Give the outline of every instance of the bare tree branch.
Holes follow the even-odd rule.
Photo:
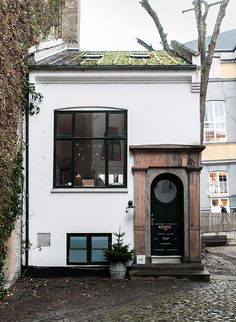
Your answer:
[[[209,4],[207,0],[192,0],[193,8],[181,11],[182,13],[194,11],[195,15],[198,33],[198,50],[201,56],[201,76],[200,99],[200,123],[201,131],[200,136],[201,144],[203,143],[204,133],[205,102],[206,98],[209,75],[214,53],[218,36],[220,31],[220,27],[223,19],[225,15],[226,8],[230,1],[231,0],[226,0],[216,1]],[[156,25],[157,29],[162,41],[163,47],[166,50],[170,50],[170,48],[167,40],[167,36],[164,32],[163,28],[157,15],[147,0],[141,0],[140,3],[142,6],[152,18]],[[206,34],[207,26],[206,21],[209,11],[210,7],[221,4],[220,6],[218,14],[208,49],[206,54]],[[142,45],[145,44],[145,48],[149,50],[150,46],[143,42]]]
[[[163,46],[164,50],[170,50],[170,47],[167,40],[167,35],[164,31],[160,21],[156,13],[152,8],[148,0],[141,0],[140,3],[141,5],[151,17],[155,24],[157,28],[162,41]]]
[[[153,51],[154,49],[151,44],[149,45],[145,42],[139,38],[136,38],[137,42],[142,46],[149,51]]]
[[[223,3],[221,2],[223,1],[219,1],[215,2],[207,5],[210,7],[215,5]]]
[[[202,0],[202,4],[203,3],[209,7],[207,8],[209,8],[215,5],[220,4],[221,4],[222,1],[220,1],[209,4],[205,1]],[[185,13],[190,11],[194,11],[194,8],[190,8],[192,9],[188,9],[182,10],[182,13]],[[193,2],[194,4],[194,1]]]

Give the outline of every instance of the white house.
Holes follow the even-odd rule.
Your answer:
[[[107,264],[103,255],[103,251],[113,239],[112,233],[118,231],[119,227],[126,233],[125,241],[135,248],[137,263],[144,265],[163,263],[197,263],[201,266],[200,250],[199,197],[199,178],[200,174],[199,155],[203,148],[200,144],[199,99],[199,57],[189,52],[189,62],[174,52],[157,51],[151,52],[82,52],[75,48],[69,48],[61,44],[48,54],[47,49],[35,53],[30,65],[29,82],[35,86],[35,91],[43,95],[42,102],[36,102],[40,109],[39,113],[26,117],[26,203],[25,212],[26,228],[25,235],[27,247],[23,265],[31,267],[66,267],[95,266]]]

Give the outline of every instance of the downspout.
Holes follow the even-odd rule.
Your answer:
[[[24,271],[22,271],[22,275],[23,277],[27,273],[29,260],[29,87],[28,87],[26,95],[25,119],[25,260]],[[29,75],[27,75],[27,81],[29,85]]]

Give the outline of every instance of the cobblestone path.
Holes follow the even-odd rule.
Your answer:
[[[151,321],[155,322],[174,321],[205,321],[236,321],[236,279],[232,276],[220,276],[209,283],[198,283],[185,280],[153,280],[131,281],[127,280],[117,281],[106,278],[92,278],[85,280],[72,278],[50,279],[32,279],[26,278],[18,281],[8,293],[5,299],[0,305],[0,321],[8,322],[19,321],[29,322],[34,321],[62,321],[66,322],[73,321],[102,321],[106,322],[113,321]]]

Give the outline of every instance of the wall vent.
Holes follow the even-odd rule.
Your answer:
[[[48,233],[38,233],[37,236],[37,243],[39,248],[42,247],[50,247],[50,241],[51,237],[50,235],[52,234]]]

